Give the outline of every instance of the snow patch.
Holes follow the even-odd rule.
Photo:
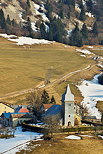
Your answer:
[[[86,137],[92,137],[94,136],[88,135],[81,135],[79,136]]]
[[[72,28],[71,30],[67,30],[67,37],[70,37],[72,32]]]
[[[89,12],[84,13],[89,17],[92,18],[90,17],[94,18],[94,15],[93,15]]]
[[[22,128],[21,127],[17,127],[17,129],[15,133],[15,137],[14,138],[4,139],[0,139],[0,153],[13,154],[14,154],[19,151],[27,147],[27,146],[30,142],[32,140],[39,140],[42,136],[43,135],[39,133],[26,131],[27,132],[22,132]]]
[[[94,47],[92,46],[88,46],[86,47],[92,49]]]
[[[93,54],[93,53],[86,49],[76,49],[77,52],[80,52],[84,54],[90,54],[88,55],[92,54]]]
[[[17,38],[17,36],[15,35],[10,35],[4,34],[0,34],[0,36],[8,39],[11,38]]]
[[[97,136],[103,139],[103,136],[101,135],[99,135]]]
[[[103,101],[103,85],[100,85],[98,82],[98,76],[101,74],[94,76],[93,80],[90,81],[84,80],[81,85],[77,86],[81,92],[83,97],[84,97],[83,101],[80,103],[82,104],[88,108],[89,115],[94,116],[96,116],[97,119],[101,119],[101,114],[96,107],[97,101]]]
[[[33,30],[33,31],[37,32],[41,30],[40,29],[36,27],[34,22],[31,22],[31,26]]]
[[[19,17],[23,23],[24,22],[26,21],[22,18],[22,14],[24,13],[20,12],[19,13]]]
[[[64,138],[68,139],[72,139],[79,140],[81,139],[81,137],[73,135],[70,135]]]
[[[44,10],[44,6],[42,4],[42,7],[39,5],[33,2],[34,7],[35,11],[36,16],[37,15],[41,15],[44,22],[45,21],[49,22],[49,20],[44,12],[42,13],[38,11],[41,7],[42,10]]]
[[[87,57],[84,55],[79,55],[82,57]]]
[[[33,39],[29,37],[18,37],[14,35],[0,34],[0,36],[8,39],[9,41],[16,42],[17,45],[23,45],[28,44],[26,45],[40,44],[51,44],[55,41],[50,41],[43,39]]]
[[[7,39],[14,42],[18,42],[15,44],[19,45],[23,45],[28,44],[26,45],[40,44],[50,44],[54,42],[52,42],[47,40],[41,39],[34,39],[27,37],[20,37],[17,39]]]

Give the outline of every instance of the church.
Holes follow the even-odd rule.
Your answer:
[[[44,121],[47,121],[45,120],[50,121],[52,119],[56,119],[58,123],[62,126],[74,126],[75,121],[76,107],[74,101],[74,96],[71,92],[69,85],[69,83],[66,90],[66,91],[62,96],[61,102],[62,100],[62,105],[57,105],[59,104],[53,105],[46,111],[46,112],[43,116]]]

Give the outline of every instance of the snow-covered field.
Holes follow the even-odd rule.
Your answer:
[[[14,42],[18,45],[27,45],[40,44],[49,44],[53,43],[53,41],[49,41],[44,39],[33,39],[29,37],[20,37],[16,38],[18,37],[14,35],[0,34],[0,36],[6,38],[10,41]]]
[[[15,134],[15,137],[14,138],[6,139],[0,139],[0,154],[4,153],[7,154],[14,154],[19,151],[26,148],[30,141],[31,140],[35,139],[36,140],[40,140],[40,138],[42,135],[43,134],[38,134],[40,133],[25,131],[27,132],[22,132],[21,127],[17,127]]]
[[[7,39],[14,42],[18,42],[15,44],[20,45],[21,45],[28,44],[26,45],[39,44],[50,44],[54,42],[52,42],[47,40],[41,39],[34,39],[27,37],[20,37],[17,39]]]
[[[96,107],[97,101],[103,101],[103,85],[100,85],[98,82],[98,76],[100,75],[95,75],[97,76],[94,76],[93,80],[90,81],[84,80],[81,85],[78,86],[79,90],[81,91],[82,95],[84,98],[82,102],[83,105],[87,107],[90,115],[98,117],[96,118],[99,119],[101,118],[101,114]]]

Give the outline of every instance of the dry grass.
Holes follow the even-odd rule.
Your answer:
[[[64,139],[66,138],[64,137],[68,135],[62,135],[62,134],[58,136],[56,136],[54,141],[42,141],[32,142],[30,146],[29,144],[29,149],[31,149],[31,151],[29,151],[29,150],[24,153],[26,154],[42,154],[40,153],[45,154],[102,154],[103,150],[103,140],[101,140],[95,137],[91,138],[85,137],[84,136],[82,140],[72,140]],[[24,151],[23,149],[22,151],[17,154],[21,154],[25,152]]]
[[[52,67],[53,71],[52,72],[52,79],[56,79],[70,72],[80,69],[84,68],[90,64],[92,60],[86,60],[86,59],[79,56],[75,51],[75,47],[70,47],[64,48],[66,47],[62,44],[57,43],[48,45],[37,45],[27,46],[29,45],[22,46],[18,46],[10,42],[3,38],[0,38],[0,96],[2,96],[7,93],[18,91],[34,87],[38,84],[45,79],[45,75],[50,68]]]
[[[70,86],[71,90],[75,97],[75,103],[77,103],[77,104],[81,102],[83,98],[80,92],[76,86],[78,83],[79,82],[83,79],[91,80],[94,75],[100,72],[99,71],[99,70],[97,66],[95,65],[93,65],[90,69],[80,72],[76,73],[69,77],[65,80],[54,85],[55,92],[59,94],[60,97],[59,100],[64,92],[65,92],[67,84],[71,85]]]

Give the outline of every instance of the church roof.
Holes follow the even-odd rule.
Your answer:
[[[43,104],[45,110],[50,108],[53,104]]]
[[[68,85],[66,91],[62,96],[62,101],[66,101],[64,102],[70,101],[74,101],[74,96],[71,92],[69,84]]]
[[[55,104],[57,105],[52,105],[46,112],[44,115],[45,116],[51,116],[59,114],[62,114],[63,110],[63,107],[60,105],[59,105]]]

